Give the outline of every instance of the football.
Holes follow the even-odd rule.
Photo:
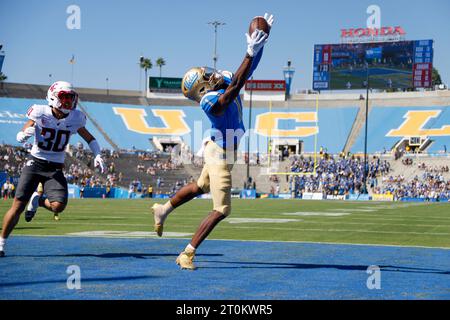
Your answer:
[[[262,16],[258,16],[254,18],[253,18],[250,24],[249,29],[249,35],[251,36],[255,29],[258,29],[263,31],[268,34],[270,33],[270,28],[266,20]]]

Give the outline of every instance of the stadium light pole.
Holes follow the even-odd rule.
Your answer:
[[[143,55],[141,54],[139,58],[139,62],[137,63],[139,68],[139,87],[138,91],[141,92],[142,92],[142,69],[141,65],[144,59]]]
[[[250,140],[251,134],[248,135],[247,146],[247,182],[249,181],[250,173]],[[251,86],[250,89],[250,94],[249,111],[248,130],[252,129],[251,128],[251,124],[252,108],[252,98],[253,86]],[[251,81],[253,81],[253,77],[251,77]]]
[[[215,20],[217,21],[208,22],[208,24],[213,26],[214,28],[214,52],[213,59],[214,69],[216,69],[216,65],[218,57],[217,54],[217,27],[223,25],[227,24],[222,22]]]
[[[2,72],[2,68],[4,59],[5,57],[5,52],[1,49],[3,49],[3,44],[0,43],[0,73]]]
[[[367,168],[368,164],[367,143],[368,133],[368,116],[369,94],[369,65],[367,61],[366,62],[366,95],[365,116],[365,129],[364,150],[364,175],[363,179],[364,185],[364,193],[366,194],[368,193],[367,188],[367,178],[368,172]]]
[[[288,59],[287,64],[284,68],[283,72],[285,80],[286,85],[285,92],[285,100],[289,100],[288,99],[290,96],[290,92],[292,80],[295,72],[295,68],[291,67],[291,60],[289,60]]]

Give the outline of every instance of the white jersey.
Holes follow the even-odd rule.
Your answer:
[[[53,116],[52,109],[49,105],[32,105],[27,112],[27,117],[35,122],[35,137],[33,146],[30,154],[36,158],[58,163],[64,163],[65,155],[65,149],[68,144],[71,135],[77,133],[78,129],[84,127],[86,123],[86,118],[85,114],[78,110],[72,110],[66,118],[58,119]]]

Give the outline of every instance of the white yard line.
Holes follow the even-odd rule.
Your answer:
[[[404,234],[421,235],[444,236],[450,236],[450,232],[448,233],[443,233],[421,232],[404,232],[388,231],[374,230],[342,229],[331,229],[309,228],[285,228],[265,227],[265,229],[276,230],[282,230],[287,231],[285,230],[298,231],[310,231],[329,232],[333,232],[366,233],[373,233],[396,234]],[[233,228],[244,229],[260,229],[260,227],[255,227],[247,226],[249,227],[241,226],[236,226]]]
[[[379,244],[367,244],[361,243],[339,242],[330,242],[308,241],[298,241],[288,240],[284,241],[278,240],[250,240],[228,239],[213,239],[211,238],[206,241],[219,241],[242,242],[252,242],[275,243],[292,243],[309,244],[334,245],[357,246],[382,247],[405,248],[435,249],[450,250],[450,247],[433,247],[429,246],[409,245],[401,245]],[[64,235],[15,235],[14,237],[66,237],[83,238],[80,236],[69,236],[66,234]],[[159,240],[189,240],[192,238],[179,238],[175,239],[171,238],[169,239],[163,238]],[[120,237],[126,239],[135,239],[137,238],[124,237]],[[101,237],[104,238],[118,238],[116,237]],[[96,238],[94,237],[88,237],[91,238]]]
[[[409,224],[403,224],[399,223],[391,224],[387,223],[371,222],[352,222],[344,221],[346,222],[330,221],[309,221],[303,220],[302,223],[309,224],[332,224],[334,225],[339,224],[360,225],[367,225],[388,226],[396,226],[417,227],[422,227],[437,228],[441,227],[450,228],[450,225],[437,225],[439,226],[433,225]]]
[[[105,223],[95,223],[89,222],[91,223],[75,222],[66,222],[68,221],[60,222],[44,222],[37,221],[33,222],[33,225],[64,225],[80,225],[99,226],[143,226],[146,224],[123,224]],[[149,224],[150,227],[152,227],[152,224]]]
[[[376,212],[381,210],[375,209],[363,209],[353,208],[355,209],[350,208],[346,209],[342,208],[338,208],[336,209],[327,209],[327,211],[332,211],[330,212],[337,211],[341,211],[348,212],[346,211],[363,212]]]

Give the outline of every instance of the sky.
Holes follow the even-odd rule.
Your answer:
[[[125,0],[0,0],[0,42],[6,55],[2,72],[7,75],[9,82],[48,84],[57,80],[73,81],[76,87],[138,90],[144,84],[143,73],[137,64],[141,55],[151,59],[154,65],[148,76],[159,76],[159,69],[155,65],[156,58],[163,57],[167,63],[162,69],[162,77],[181,77],[192,66],[213,65],[214,29],[207,23],[216,20],[227,24],[218,28],[218,69],[236,71],[246,52],[245,33],[252,18],[267,12],[273,13],[275,20],[263,57],[254,75],[254,79],[283,79],[283,68],[290,59],[295,70],[292,86],[293,91],[312,88],[313,44],[339,43],[341,28],[366,27],[368,5],[376,4],[381,8],[381,26],[402,26],[406,33],[406,40],[434,39],[434,65],[439,71],[444,82],[450,84],[450,35],[449,30],[450,0],[344,0],[336,1],[326,0],[316,1],[258,0],[196,1],[167,0],[163,1]],[[71,14],[66,11],[71,4],[80,8],[80,29],[67,29],[67,19],[71,20]],[[69,62],[73,54],[76,60],[73,66]]]

